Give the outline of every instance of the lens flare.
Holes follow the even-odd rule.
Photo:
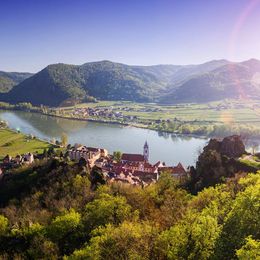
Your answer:
[[[225,124],[229,125],[233,123],[234,123],[234,118],[232,113],[228,111],[223,111],[220,116],[220,120]]]
[[[243,26],[245,22],[257,5],[260,4],[260,0],[251,0],[243,11],[238,18],[236,22],[230,37],[228,49],[229,60],[235,60],[236,44],[238,40],[238,37]],[[229,66],[230,78],[235,84],[236,89],[240,96],[240,99],[246,99],[247,97],[247,93],[245,93],[244,89],[241,84],[239,77],[239,72],[236,71],[236,66],[235,66],[231,64]]]
[[[229,42],[229,56],[230,60],[233,60],[235,57],[236,43],[241,29],[246,20],[257,5],[260,4],[260,0],[250,0],[249,3],[240,15],[237,20],[233,29]]]

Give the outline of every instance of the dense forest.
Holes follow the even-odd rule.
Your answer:
[[[182,184],[176,182],[172,176],[166,172],[161,175],[157,183],[145,187],[133,186],[121,183],[106,183],[101,173],[95,167],[91,172],[83,165],[60,159],[46,159],[34,163],[31,167],[19,168],[4,177],[0,183],[0,259],[159,259],[259,259],[260,245],[260,205],[260,172],[253,174],[238,174],[213,184],[204,182],[204,188],[190,189],[188,183]]]
[[[13,103],[22,102],[29,102],[35,105],[39,105],[58,106],[69,100],[73,100],[79,102],[96,99],[107,100],[126,100],[140,102],[179,103],[184,102],[207,102],[217,100],[222,100],[228,98],[237,98],[246,97],[255,99],[260,97],[259,86],[260,61],[252,59],[247,61],[235,63],[224,60],[213,60],[203,64],[182,66],[176,65],[134,66],[108,61],[91,62],[81,65],[53,64],[48,66],[39,72],[16,85],[15,87],[7,89],[9,81],[5,79],[2,83],[6,93],[0,94],[0,101],[5,101]]]
[[[5,93],[10,91],[14,86],[19,84],[20,83],[24,80],[32,76],[34,74],[30,73],[26,73],[10,72],[6,72],[0,71],[0,93]]]

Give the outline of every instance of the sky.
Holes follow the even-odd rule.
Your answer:
[[[80,64],[93,61],[108,60],[134,65],[173,64],[198,64],[214,59],[226,59],[234,61],[240,61],[252,58],[260,59],[260,0],[0,0],[0,70],[7,71],[20,71],[37,72],[49,64],[57,63]]]

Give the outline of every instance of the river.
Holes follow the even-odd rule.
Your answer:
[[[195,164],[198,154],[207,143],[208,139],[185,136],[177,136],[173,134],[166,133],[162,133],[152,130],[130,127],[114,124],[110,124],[91,122],[73,120],[54,117],[33,113],[18,111],[4,111],[0,110],[0,119],[7,121],[10,128],[16,129],[26,134],[31,134],[45,140],[50,140],[54,138],[59,141],[62,133],[66,133],[69,139],[69,143],[73,144],[78,143],[94,147],[101,147],[107,149],[111,154],[114,151],[120,151],[130,153],[142,153],[145,141],[149,143],[150,162],[154,163],[160,160],[168,165],[176,165],[179,161],[186,166]]]

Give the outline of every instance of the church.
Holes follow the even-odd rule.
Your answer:
[[[148,163],[149,161],[149,147],[147,141],[146,141],[143,148],[143,154],[133,154],[123,153],[121,158],[121,162],[124,163],[129,163],[133,162],[138,163]]]
[[[149,163],[149,146],[146,140],[143,147],[143,154],[135,154],[123,153],[120,161],[118,162],[115,161],[111,164],[109,169],[105,170],[109,172],[110,181],[118,181],[127,182],[133,184],[139,184],[143,183],[149,184],[149,183],[157,181],[161,173],[166,171],[170,173],[174,177],[180,180],[186,178],[187,174],[184,168],[180,163],[176,166],[167,167],[164,163],[158,162],[154,164]]]

